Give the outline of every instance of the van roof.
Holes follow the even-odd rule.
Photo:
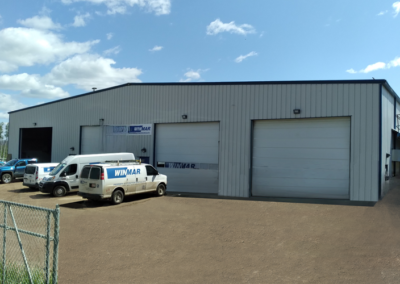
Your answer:
[[[98,154],[80,155],[72,155],[65,158],[62,162],[65,163],[72,161],[76,159],[83,159],[87,158],[87,159],[99,157],[99,156],[106,157],[112,157],[116,155],[131,155],[133,158],[134,160],[134,154],[132,153],[122,152],[120,153],[110,153]]]
[[[133,166],[144,165],[148,165],[150,164],[140,163],[142,164],[136,163],[120,163],[120,165],[119,166],[117,165],[112,164],[108,163],[98,163],[100,164],[86,165],[85,167],[91,166],[89,167],[95,166],[106,167],[120,167]]]
[[[38,167],[42,166],[40,167],[56,166],[59,164],[57,163],[37,163],[33,164],[29,164],[26,166],[40,166]]]

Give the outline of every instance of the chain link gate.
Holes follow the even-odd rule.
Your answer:
[[[59,205],[56,205],[56,209],[50,209],[5,201],[0,200],[0,240],[4,241],[0,249],[1,254],[0,273],[0,279],[3,284],[25,283],[30,284],[37,283],[56,284],[58,277],[58,258],[59,228],[60,212]]]

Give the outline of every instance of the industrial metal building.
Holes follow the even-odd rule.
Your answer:
[[[168,191],[179,192],[208,193],[234,197],[284,197],[342,199],[357,201],[377,201],[388,192],[390,178],[397,169],[392,162],[392,149],[396,148],[397,133],[396,118],[400,111],[400,99],[385,80],[355,80],[351,81],[237,82],[211,83],[130,83],[11,112],[10,117],[9,150],[13,157],[37,157],[40,162],[59,162],[68,155],[110,152],[131,152],[157,167],[159,171],[168,176]]]

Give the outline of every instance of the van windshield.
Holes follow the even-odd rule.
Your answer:
[[[57,165],[49,174],[50,176],[54,176],[58,174],[66,165],[66,163],[61,163]]]
[[[13,166],[17,163],[18,159],[13,159],[15,160],[11,160],[6,163],[5,166]]]

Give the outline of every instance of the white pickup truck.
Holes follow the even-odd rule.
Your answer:
[[[167,184],[167,176],[158,173],[158,171],[149,164],[127,163],[118,165],[106,164],[101,164],[84,166],[81,172],[80,179],[79,190],[78,195],[79,195],[90,200],[99,200],[110,199],[112,204],[117,204],[121,203],[126,195],[132,195],[147,192],[154,192],[159,196],[165,195]]]

